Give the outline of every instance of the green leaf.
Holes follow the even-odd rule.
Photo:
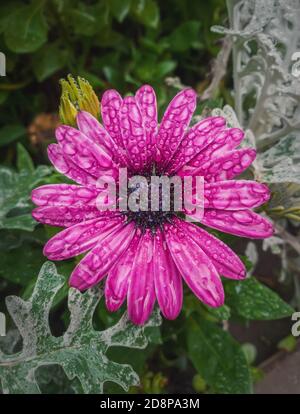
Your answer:
[[[45,259],[42,254],[42,247],[32,243],[23,243],[19,248],[7,250],[5,248],[2,250],[4,254],[1,263],[0,276],[5,279],[11,282],[19,284],[25,286],[35,277],[37,271],[39,270]],[[19,230],[20,226],[17,227]]]
[[[66,50],[62,48],[56,43],[52,44],[48,44],[46,48],[43,48],[36,52],[33,58],[33,70],[35,74],[38,81],[41,82],[48,78],[56,72],[64,67],[67,62],[68,54]]]
[[[23,125],[19,124],[8,124],[0,129],[0,147],[1,147],[10,143],[18,139],[26,134],[26,130]]]
[[[35,375],[36,370],[40,367],[56,364],[62,367],[69,380],[78,379],[85,394],[98,394],[102,392],[104,382],[109,381],[115,382],[127,390],[130,386],[138,384],[139,380],[137,375],[129,365],[116,363],[106,357],[106,353],[110,347],[146,348],[148,341],[144,331],[147,326],[157,326],[160,322],[160,315],[155,311],[148,323],[142,327],[133,325],[125,313],[117,324],[103,331],[96,331],[93,327],[93,314],[103,293],[99,286],[82,293],[75,289],[69,289],[68,305],[70,312],[70,323],[64,335],[59,337],[54,337],[51,332],[49,324],[49,312],[55,296],[64,285],[64,278],[58,274],[53,263],[46,261],[41,270],[31,298],[27,302],[16,296],[6,297],[6,304],[9,312],[22,336],[23,349],[18,353],[12,355],[0,354],[0,376],[4,393],[10,393],[14,394],[41,393]]]
[[[221,321],[229,319],[231,314],[230,309],[227,305],[225,305],[215,308],[206,305],[199,301],[199,300],[195,295],[191,294],[186,294],[184,297],[184,302],[183,307],[186,317],[189,318],[192,313],[195,312],[199,315],[203,316],[207,319],[212,320],[217,320]]]
[[[19,143],[17,146],[17,166],[19,171],[21,172],[23,170],[32,173],[34,172],[34,165],[32,160],[29,154],[22,144]]]
[[[269,320],[278,319],[290,316],[294,311],[291,307],[280,298],[277,294],[267,287],[257,281],[253,276],[243,281],[226,281],[225,286],[226,298],[226,302],[234,312],[243,317],[250,320]]]
[[[9,93],[8,91],[1,91],[0,89],[0,105],[3,105],[6,101],[7,97],[8,99]],[[1,140],[0,142],[0,147],[1,145]]]
[[[7,24],[9,24],[10,15],[17,9],[23,6],[22,3],[17,1],[12,0],[8,2],[3,2],[0,6],[0,33],[3,33]]]
[[[69,17],[71,25],[72,24],[74,32],[77,34],[85,36],[93,36],[97,33],[100,33],[103,29],[103,27],[107,25],[108,21],[108,12],[109,10],[105,3],[99,2],[94,5],[90,5],[79,3],[79,6],[75,8],[70,8],[69,13]]]
[[[258,154],[258,164],[260,169],[260,173],[264,182],[273,183],[287,183],[291,182],[300,184],[300,165],[299,167],[300,136],[299,131],[295,131],[281,138],[279,142],[272,146],[264,152]]]
[[[108,3],[111,12],[114,17],[121,23],[125,18],[128,14],[130,9],[131,4],[131,0],[109,0]]]
[[[172,33],[168,38],[170,45],[171,50],[178,52],[183,52],[191,48],[199,48],[201,39],[200,34],[200,28],[201,24],[200,21],[187,21],[178,26]]]
[[[35,51],[47,41],[47,27],[44,16],[42,7],[44,2],[36,2],[36,3],[17,8],[14,12],[10,14],[9,23],[5,25],[5,30],[4,35],[7,46],[10,50],[16,53],[29,53]]]
[[[157,78],[162,78],[164,77],[175,69],[178,63],[172,60],[166,60],[157,64],[155,68],[155,75],[153,75],[159,77]]]
[[[217,325],[204,319],[200,319],[199,324],[192,320],[188,327],[187,334],[188,354],[194,366],[205,381],[211,387],[214,392],[228,394],[244,394],[252,392],[251,376],[245,356],[239,344],[226,332]]]
[[[141,23],[151,28],[156,28],[158,25],[160,16],[159,9],[156,2],[152,0],[148,0],[142,1],[138,0],[133,3],[132,9],[134,14]]]
[[[31,204],[30,199],[30,192],[35,187],[52,171],[50,167],[40,165],[35,170],[29,156],[25,149],[20,144],[18,147],[18,158],[17,162],[19,169],[19,173],[9,168],[4,167],[0,167],[0,229],[4,228],[9,229],[17,229],[29,231],[33,230],[37,223],[31,216],[30,211]]]
[[[292,352],[296,349],[297,345],[297,340],[293,335],[289,335],[281,340],[278,344],[277,347],[278,349],[283,350],[287,352]]]
[[[226,305],[221,306],[216,308],[213,308],[209,306],[203,305],[207,311],[210,315],[218,320],[222,321],[223,320],[229,320],[229,319],[231,315],[230,308]]]

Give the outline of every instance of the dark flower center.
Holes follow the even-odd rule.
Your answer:
[[[145,175],[143,177],[147,182],[147,186],[139,183],[128,189],[128,210],[121,213],[127,216],[127,223],[132,222],[144,232],[146,229],[150,229],[153,234],[155,234],[157,228],[163,229],[163,224],[167,222],[171,223],[176,213],[174,207],[174,198],[175,196],[174,185],[170,184],[170,186],[163,187],[163,184],[153,183],[152,179],[155,176]],[[132,197],[138,199],[138,207],[133,211],[130,207],[130,198]],[[158,180],[162,177],[156,176],[155,175]]]

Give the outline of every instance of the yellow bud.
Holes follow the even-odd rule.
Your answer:
[[[295,215],[297,214],[288,213],[290,214],[286,214],[285,217],[296,221],[299,222],[300,222],[300,215]]]
[[[59,113],[60,119],[63,124],[74,126],[76,125],[76,116],[79,110],[83,110],[88,112],[94,116],[94,117],[99,118],[100,112],[100,104],[96,94],[91,86],[88,81],[84,79],[79,77],[75,80],[72,75],[68,75],[66,79],[62,79],[60,82],[62,89],[62,93],[60,101]]]
[[[76,120],[77,110],[70,100],[67,96],[63,94],[61,97],[59,110],[59,114],[60,120],[63,124],[73,126],[77,125],[76,124]]]

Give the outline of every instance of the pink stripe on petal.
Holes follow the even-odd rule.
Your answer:
[[[32,191],[31,196],[32,202],[38,206],[87,206],[85,205],[96,206],[95,201],[99,193],[96,189],[74,185],[66,184],[49,184],[37,188]]]
[[[119,148],[124,148],[121,132],[120,124],[119,113],[122,103],[122,98],[119,93],[115,90],[108,90],[104,92],[101,101],[101,112],[103,124],[105,128],[118,146]]]
[[[148,319],[153,309],[155,301],[155,294],[153,270],[153,263],[155,259],[153,256],[154,242],[153,238],[149,230],[146,230],[145,234],[141,236],[140,242],[137,249],[136,254],[131,272],[127,301],[129,317],[133,323],[141,325]]]
[[[215,139],[217,132],[224,128],[226,124],[225,118],[220,117],[209,117],[202,120],[195,125],[187,131],[182,140],[177,150],[168,165],[167,170],[169,173],[173,173],[180,169],[200,152],[212,143]]]
[[[224,301],[224,292],[221,280],[214,266],[207,256],[195,241],[179,229],[171,225],[166,225],[165,228],[166,239],[174,261],[182,276],[189,287],[198,298],[206,304],[213,307],[217,307],[223,305]]]
[[[244,264],[236,254],[224,243],[220,240],[198,226],[191,223],[187,223],[176,218],[175,224],[198,244],[207,255],[212,262],[219,274],[228,278],[235,279],[243,279],[246,275],[246,270]]]
[[[202,165],[197,169],[192,170],[192,174],[196,176],[204,176],[207,182],[212,182],[224,180],[230,180],[239,175],[244,171],[251,165],[254,160],[256,156],[256,150],[248,148],[243,149],[235,150],[228,153],[221,157],[217,157],[210,161]]]
[[[116,164],[120,164],[122,166],[126,166],[126,162],[121,150],[106,130],[95,117],[94,117],[89,113],[84,111],[80,111],[77,116],[77,123],[80,130],[85,135],[103,148],[108,155],[113,159]]]
[[[98,145],[83,134],[78,130],[74,128],[66,126],[61,126],[56,129],[56,137],[65,155],[69,156],[79,167],[95,177],[98,178],[104,175],[112,176],[117,179],[118,175],[117,167],[113,162],[110,156]]]
[[[85,171],[76,165],[68,156],[64,155],[62,150],[58,144],[50,144],[48,147],[48,156],[51,162],[57,171],[79,184],[87,186],[96,186],[96,180],[89,172]]]
[[[209,209],[211,210],[205,210],[204,215],[202,219],[202,223],[208,226],[224,232],[239,236],[257,239],[258,238],[266,238],[272,236],[274,232],[272,223],[267,219],[260,215],[250,210],[242,210],[234,211]]]
[[[191,89],[185,89],[177,94],[170,103],[166,110],[160,125],[157,137],[157,150],[156,159],[162,171],[164,169],[177,149],[190,122],[193,114],[196,108],[196,100],[197,96],[195,91]]]
[[[115,226],[121,226],[124,218],[118,217],[113,217],[113,213],[109,212],[105,212],[101,217],[75,225],[64,230],[57,234],[48,241],[44,247],[43,254],[50,260],[65,260],[83,253],[95,246],[100,238],[105,236],[108,233],[112,231]]]
[[[69,283],[73,287],[82,290],[89,288],[95,285],[104,277],[105,277],[112,267],[128,247],[135,233],[135,229],[133,224],[122,224],[114,227],[113,231],[109,232],[105,237],[101,237],[101,239],[97,244],[81,261],[72,272]]]
[[[180,175],[185,174],[193,174],[193,170],[200,167],[206,163],[212,161],[212,159],[225,155],[227,152],[232,150],[240,144],[244,137],[244,133],[241,129],[235,128],[229,128],[231,129],[222,130],[217,132],[215,138],[211,144],[192,159],[183,167],[182,167],[178,173]]]
[[[136,234],[134,238],[128,248],[116,263],[111,269],[108,274],[105,284],[105,297],[107,309],[112,312],[118,310],[122,305],[127,295],[129,283],[130,275],[139,240],[141,235]]]
[[[128,95],[123,101],[120,112],[120,122],[123,141],[127,154],[128,160],[134,171],[141,172],[149,167],[151,160],[151,152],[148,153],[146,132],[144,128],[142,113],[134,97]]]
[[[204,187],[204,207],[208,209],[209,208],[224,210],[240,210],[258,207],[270,199],[270,193],[269,188],[265,185],[255,181],[245,180],[230,180],[228,181],[220,181],[213,183],[207,183]]]
[[[141,111],[143,119],[146,135],[147,149],[149,153],[153,156],[154,154],[153,147],[155,144],[158,127],[157,112],[157,104],[155,92],[150,85],[143,85],[135,94],[136,101]]]
[[[164,239],[161,232],[158,230],[155,236],[154,243],[154,255],[155,259],[153,262],[154,268],[153,270],[156,296],[161,310],[164,316],[168,319],[175,319],[180,312],[182,307],[183,293],[182,281],[180,273],[175,264],[170,253],[165,240]]]
[[[42,206],[37,208],[32,211],[33,218],[39,222],[52,226],[63,227],[68,227],[73,226],[84,221],[88,221],[97,218],[101,218],[101,212],[97,208],[90,206],[82,206],[78,207],[66,206],[53,206]]]

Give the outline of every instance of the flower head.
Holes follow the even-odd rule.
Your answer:
[[[103,190],[97,184],[99,177],[108,176],[117,180],[119,168],[127,167],[129,176],[140,175],[148,178],[153,174],[184,177],[197,175],[204,177],[204,212],[199,219],[203,225],[225,232],[244,237],[263,238],[271,236],[273,231],[270,221],[251,210],[269,200],[269,189],[259,182],[233,179],[250,166],[255,157],[255,150],[247,148],[236,149],[245,135],[239,128],[227,128],[223,117],[208,117],[189,127],[196,104],[196,93],[191,89],[186,89],[177,94],[167,108],[159,126],[155,93],[149,85],[143,85],[135,95],[123,98],[114,90],[108,90],[103,95],[101,103],[102,124],[89,113],[82,111],[77,114],[78,129],[68,126],[59,126],[56,131],[57,144],[51,144],[48,149],[49,157],[55,168],[78,184],[45,185],[32,191],[32,200],[38,206],[33,212],[33,217],[40,222],[66,228],[47,242],[43,253],[51,260],[62,260],[88,252],[75,268],[70,279],[70,285],[81,290],[87,289],[105,278],[105,294],[107,307],[111,312],[119,309],[126,299],[130,319],[137,324],[143,324],[151,313],[156,299],[164,316],[169,319],[175,319],[182,308],[183,280],[200,300],[212,307],[222,306],[224,299],[224,292],[220,276],[241,280],[247,273],[239,257],[224,243],[201,227],[186,221],[175,210],[141,211],[100,211],[97,207],[97,199]]]

